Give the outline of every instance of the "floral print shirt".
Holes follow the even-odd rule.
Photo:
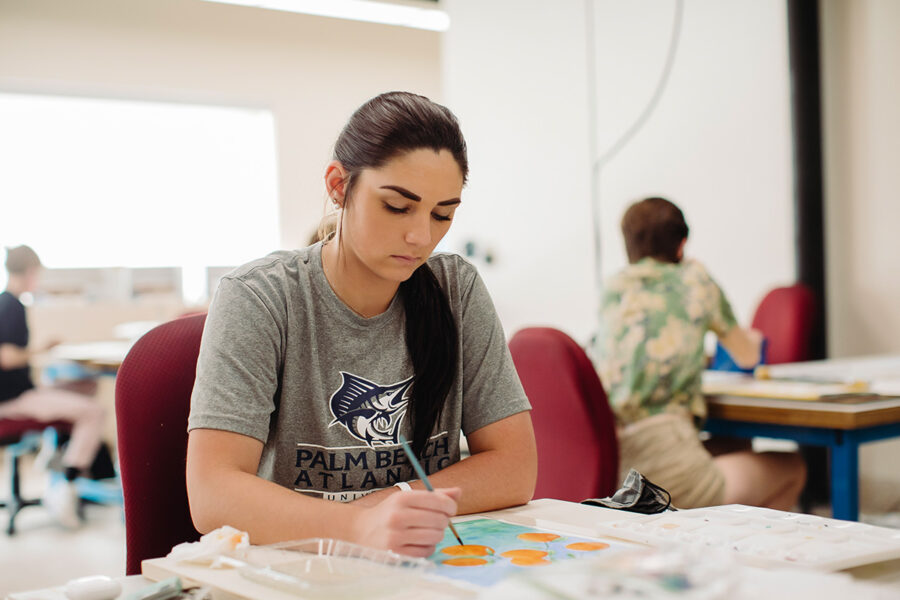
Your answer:
[[[601,300],[600,327],[592,342],[591,353],[612,407],[621,425],[625,425],[659,413],[672,412],[692,415],[701,421],[706,415],[706,406],[701,393],[701,374],[706,365],[703,337],[709,329],[721,337],[737,324],[734,314],[723,292],[699,262],[688,260],[672,264],[645,258],[622,270],[608,281]]]

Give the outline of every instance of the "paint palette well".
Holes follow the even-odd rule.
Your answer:
[[[715,507],[676,511],[653,515],[632,515],[627,519],[598,523],[598,533],[653,546],[672,544],[695,545],[731,551],[748,564],[768,565],[788,563],[826,570],[838,570],[900,557],[900,530],[815,516],[740,505],[727,505]]]

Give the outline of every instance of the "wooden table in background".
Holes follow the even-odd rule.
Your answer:
[[[886,398],[855,404],[844,404],[836,402],[759,398],[734,395],[707,395],[709,414],[705,429],[713,434],[746,438],[763,437],[793,440],[801,444],[829,447],[831,461],[830,482],[833,516],[838,519],[857,520],[859,512],[859,444],[900,436],[900,397]]]
[[[74,343],[65,343],[55,347],[51,353],[51,358],[59,360],[67,360],[79,363],[87,367],[97,369],[105,372],[114,371],[118,369],[133,344],[133,341],[116,340],[114,341],[105,341]]]

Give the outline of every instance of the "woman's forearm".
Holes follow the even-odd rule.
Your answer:
[[[486,451],[464,459],[427,477],[434,488],[444,488],[457,487],[461,489],[461,496],[458,505],[458,514],[466,514],[489,511],[524,504],[531,500],[534,491],[536,476],[536,468],[528,468],[528,461],[513,457],[498,455],[498,451]],[[354,505],[365,507],[375,506],[390,495],[399,492],[399,488],[393,486],[373,492],[354,501]],[[418,490],[427,489],[420,480],[409,481],[411,488]]]
[[[396,495],[369,507],[357,504],[348,504],[308,497],[263,479],[254,474],[238,470],[225,471],[214,469],[199,475],[188,468],[188,489],[192,515],[197,529],[206,532],[227,524],[249,533],[250,543],[263,544],[317,537],[339,539],[371,547],[387,549],[412,556],[425,557],[433,553],[436,544],[442,539],[450,517],[457,513],[458,489],[444,489],[437,492],[413,492]]]
[[[466,514],[494,510],[527,503],[533,496],[537,476],[536,454],[503,449],[482,451],[429,476],[429,480],[435,488],[459,487],[462,491],[458,506],[458,514]],[[413,482],[412,487],[417,488],[422,485],[418,482]]]
[[[195,527],[203,534],[226,524],[249,533],[251,544],[265,544],[288,540],[315,537],[331,537],[356,542],[354,524],[361,507],[309,497],[249,473],[231,469],[217,469],[199,473],[189,466],[187,474],[190,506]]]
[[[429,476],[429,480],[435,488],[457,487],[462,490],[458,505],[458,514],[464,514],[494,510],[526,503],[531,500],[535,489],[537,474],[537,450],[529,411],[523,411],[490,424],[468,434],[467,439],[472,456]],[[416,488],[423,487],[420,481],[411,485]]]
[[[261,544],[312,537],[330,537],[355,541],[355,521],[362,508],[309,497],[259,477],[256,473],[263,445],[259,440],[231,432],[196,428],[190,432],[187,451],[186,482],[192,518],[197,529],[205,533],[227,524],[249,533],[252,544]]]

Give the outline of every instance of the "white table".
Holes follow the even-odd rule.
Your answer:
[[[534,500],[526,505],[479,515],[499,519],[524,526],[550,530],[565,534],[587,537],[596,537],[595,525],[602,521],[615,521],[631,517],[631,513],[548,499]],[[209,578],[210,570],[204,567],[177,565],[165,557],[143,561],[143,575],[122,578],[125,593],[138,590],[154,581],[176,575],[181,576],[183,581],[193,579],[202,582]],[[218,583],[231,591],[215,590],[214,597],[218,600],[244,597],[271,600],[297,600],[298,596],[265,587],[243,579],[232,571],[229,578],[227,572],[218,571],[226,577],[215,576]],[[390,596],[390,600],[453,600],[477,597],[472,591],[445,584],[427,582],[414,589],[401,590]],[[900,559],[846,570],[858,582],[885,584],[900,597]],[[66,600],[61,588],[16,593],[9,596],[9,600]]]

